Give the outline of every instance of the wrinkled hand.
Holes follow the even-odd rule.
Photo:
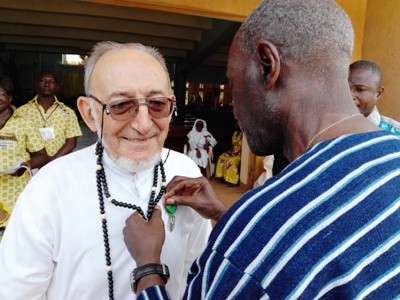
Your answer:
[[[154,210],[153,215],[150,221],[144,220],[139,214],[135,212],[127,219],[123,232],[125,244],[134,260],[135,260],[138,267],[150,263],[160,263],[160,258],[161,252],[165,239],[164,223],[161,217],[161,209],[156,207]]]
[[[169,183],[166,188],[165,203],[167,204],[189,206],[199,213],[202,217],[216,221],[218,221],[220,218],[228,209],[217,197],[209,182],[205,177],[191,178],[180,176],[175,176]]]

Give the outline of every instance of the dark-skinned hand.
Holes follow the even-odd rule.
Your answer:
[[[205,177],[191,178],[180,176],[175,176],[169,183],[166,188],[165,203],[167,204],[189,206],[199,213],[203,218],[214,220],[216,223],[220,218],[228,209],[217,197],[209,182]]]
[[[19,177],[23,175],[27,170],[25,167],[27,165],[23,164],[22,164],[20,168],[13,173],[9,175],[16,177]]]
[[[124,240],[125,244],[134,260],[135,260],[138,267],[150,263],[160,263],[160,258],[161,252],[165,239],[164,223],[161,217],[161,210],[157,206],[154,210],[153,215],[150,221],[144,220],[141,215],[135,212],[127,219],[123,230]]]

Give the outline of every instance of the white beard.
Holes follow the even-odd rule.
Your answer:
[[[112,160],[120,167],[128,172],[132,174],[146,170],[152,168],[157,164],[158,164],[161,159],[161,152],[157,153],[152,157],[145,161],[134,161],[127,159],[123,157],[111,157]],[[102,130],[101,126],[101,122],[93,106],[95,101],[91,101],[92,108],[91,112],[96,124],[97,132],[99,140],[101,139],[101,134]],[[102,141],[104,148],[106,142]]]
[[[135,173],[147,170],[148,169],[153,168],[161,159],[161,152],[159,152],[149,159],[145,161],[135,161],[129,160],[123,157],[112,158],[112,159],[118,166],[132,174]]]

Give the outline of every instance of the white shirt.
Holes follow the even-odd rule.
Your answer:
[[[83,149],[58,159],[41,169],[31,180],[17,202],[0,246],[0,299],[108,299],[108,287],[103,236],[95,177],[96,159],[93,146]],[[161,257],[161,261],[169,266],[171,277],[166,287],[173,300],[182,297],[186,284],[186,278],[190,265],[205,247],[211,228],[211,223],[188,207],[178,207],[175,216],[176,220],[173,232],[169,232],[167,211],[163,210],[162,216],[166,227],[166,238]],[[130,287],[130,273],[135,268],[135,264],[124,244],[122,230],[125,225],[125,220],[133,213],[131,209],[117,207],[105,200],[105,205],[108,227],[114,283],[114,298],[120,300],[136,299]],[[146,214],[153,178],[153,169],[138,174],[132,175],[118,167],[104,153],[103,159],[110,195],[118,201],[140,205]],[[180,153],[171,151],[164,165],[168,183],[175,174],[196,177],[201,175],[197,166],[186,156]],[[163,161],[167,156],[168,149],[163,149]]]
[[[400,122],[397,121],[389,117],[381,115],[378,110],[376,106],[375,106],[372,112],[367,117],[367,119],[374,123],[375,125],[379,126],[382,120],[394,127],[396,127],[399,131],[400,129]]]

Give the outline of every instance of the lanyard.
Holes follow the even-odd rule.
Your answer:
[[[42,114],[42,112],[39,107],[37,103],[35,103],[36,107],[38,110],[44,122],[44,127],[46,127],[47,120],[50,119],[50,118],[52,115],[57,109],[59,105],[60,104],[56,103],[56,107],[51,112],[48,116],[49,117],[45,118],[45,115]]]

